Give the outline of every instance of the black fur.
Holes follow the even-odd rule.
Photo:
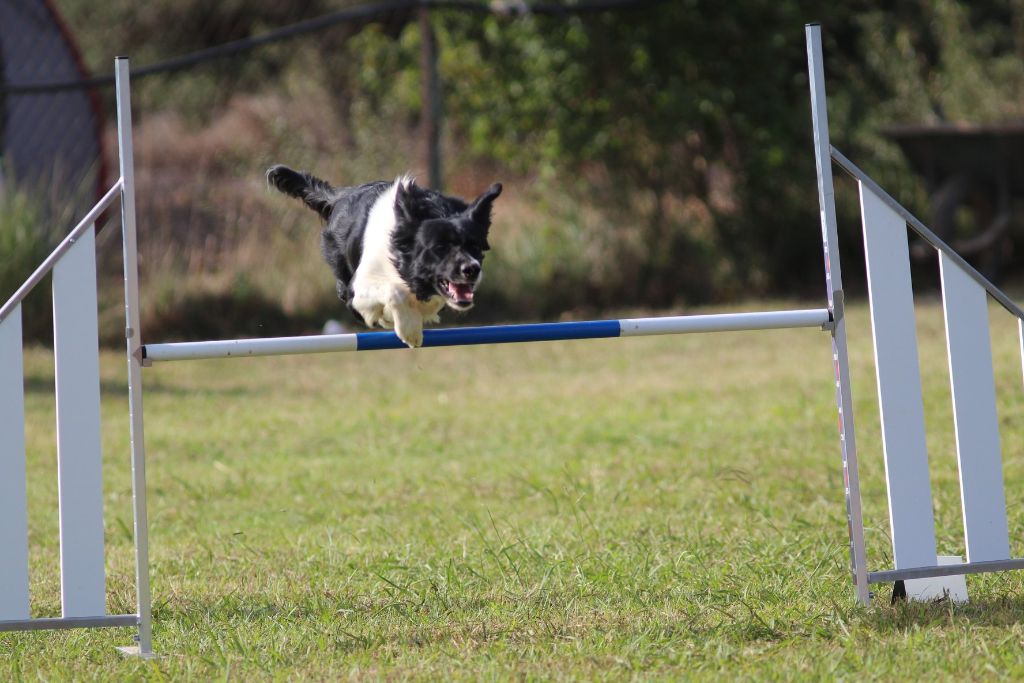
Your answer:
[[[493,200],[501,193],[501,184],[494,184],[471,204],[412,184],[405,188],[399,187],[396,198],[396,227],[392,240],[392,248],[398,272],[419,300],[424,301],[437,294],[446,295],[440,288],[440,282],[475,283],[478,278],[485,251],[489,250],[488,236]]]
[[[425,301],[435,296],[443,296],[451,307],[465,311],[472,306],[472,290],[479,278],[484,252],[489,249],[488,236],[494,199],[501,193],[501,185],[496,183],[471,203],[410,183],[397,189],[394,210],[396,225],[391,240],[391,257],[402,280],[419,300]],[[327,222],[321,233],[322,255],[336,276],[338,296],[361,322],[363,318],[353,306],[352,280],[362,258],[363,240],[370,212],[376,201],[393,185],[394,181],[378,181],[350,187],[336,188],[307,172],[297,172],[280,164],[267,170],[268,183],[288,195],[301,199]]]
[[[306,172],[297,172],[283,165],[277,165],[267,170],[267,182],[286,194],[302,199],[311,208],[326,220],[330,217],[332,196],[334,189],[328,183]]]

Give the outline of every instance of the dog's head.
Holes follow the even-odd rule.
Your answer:
[[[426,300],[436,295],[442,296],[449,307],[464,311],[472,308],[475,289],[481,278],[484,254],[489,248],[488,239],[493,201],[501,194],[502,186],[496,182],[470,204],[421,188],[410,182],[397,186],[395,204],[396,226],[394,241],[399,272],[419,299]]]

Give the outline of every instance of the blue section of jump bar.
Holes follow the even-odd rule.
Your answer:
[[[425,330],[423,346],[430,347],[567,340],[620,337],[621,327],[619,320],[599,320],[595,321],[529,324]],[[394,332],[357,333],[357,351],[407,348]]]

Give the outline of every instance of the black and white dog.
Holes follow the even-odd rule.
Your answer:
[[[480,280],[494,200],[503,188],[497,182],[471,203],[417,186],[408,175],[393,181],[379,181],[339,189],[312,175],[277,164],[266,171],[269,184],[286,194],[301,199],[327,222],[321,233],[321,251],[337,280],[338,297],[368,326],[393,327],[400,339],[410,347],[422,346],[424,322],[436,322],[444,305],[463,312],[473,307],[474,289]]]

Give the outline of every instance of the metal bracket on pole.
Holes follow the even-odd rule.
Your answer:
[[[830,318],[826,323],[822,324],[821,330],[831,333],[835,331],[837,326],[843,319],[845,314],[844,292],[841,288],[833,291],[833,300],[832,305],[829,310]]]

